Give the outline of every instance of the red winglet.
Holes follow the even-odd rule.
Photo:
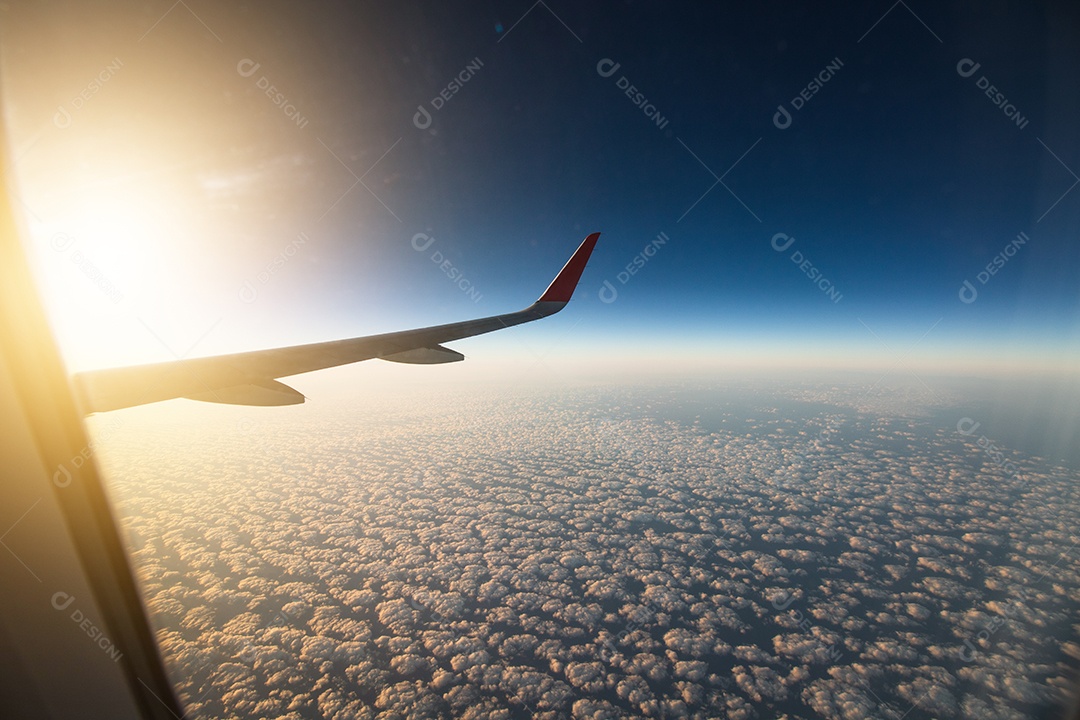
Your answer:
[[[569,302],[587,262],[600,235],[599,231],[588,235],[540,298],[538,302]]]

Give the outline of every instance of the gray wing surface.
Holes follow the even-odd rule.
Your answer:
[[[105,369],[79,373],[74,376],[77,396],[85,413],[103,412],[175,398],[183,398],[222,403],[264,406],[299,404],[306,400],[302,394],[277,379],[375,358],[397,362],[419,364],[436,364],[464,360],[463,355],[442,345],[447,342],[487,333],[540,319],[559,312],[569,301],[599,236],[594,232],[585,239],[539,299],[527,308],[506,314],[430,327],[327,342],[138,366]]]

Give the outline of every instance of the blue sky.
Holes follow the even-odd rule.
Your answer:
[[[1072,189],[1080,162],[1075,130],[1080,108],[1069,74],[1078,57],[1060,18],[1016,2],[989,13],[975,4],[945,8],[917,3],[795,9],[786,5],[704,10],[695,4],[590,8],[555,2],[407,9],[391,3],[292,10],[275,6],[235,10],[195,4],[157,18],[122,7],[78,17],[20,12],[5,57],[8,112],[35,245],[67,232],[125,299],[69,317],[73,364],[109,364],[322,340],[503,312],[531,302],[588,231],[604,233],[570,311],[527,330],[540,343],[571,335],[574,353],[663,347],[673,356],[710,356],[735,346],[798,358],[924,352],[926,368],[948,356],[954,371],[1015,355],[1060,371],[1077,360],[1080,256],[1075,238],[1080,198]],[[43,274],[69,310],[103,304],[101,285],[55,252],[44,252]],[[86,237],[86,212],[70,210],[89,189],[101,226],[98,239]],[[633,276],[618,275],[662,233],[664,241]],[[468,282],[469,292],[439,269],[444,259]],[[1006,261],[983,283],[978,274],[1002,252]],[[973,303],[960,301],[965,279],[979,292]],[[255,302],[236,301],[246,282],[257,289]],[[57,128],[56,108],[69,108],[70,127]],[[600,299],[605,280],[619,292],[613,303]],[[126,226],[135,207],[147,215],[136,229]],[[792,118],[787,128],[773,121],[782,105]]]

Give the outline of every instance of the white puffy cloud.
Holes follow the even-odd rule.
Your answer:
[[[150,542],[137,553],[141,581],[161,628],[156,636],[182,679],[180,694],[207,716],[508,717],[525,711],[543,717],[755,717],[798,704],[806,717],[900,716],[914,704],[939,717],[1010,717],[1009,705],[1033,711],[1049,706],[1064,670],[1045,656],[1070,638],[1071,607],[1080,596],[1080,562],[1063,552],[1074,541],[1077,513],[1059,501],[1078,478],[1025,465],[1026,489],[973,465],[962,439],[911,419],[827,414],[817,419],[832,427],[857,426],[843,442],[807,432],[800,419],[773,412],[745,432],[696,429],[630,412],[606,426],[543,400],[458,398],[458,406],[423,403],[414,414],[383,407],[405,424],[356,423],[353,418],[314,429],[284,422],[239,451],[208,428],[191,428],[182,446],[155,466],[112,458],[133,487],[128,523]],[[861,399],[840,388],[791,391],[809,403],[844,402],[867,411],[888,398]],[[228,457],[226,475],[207,458]],[[212,479],[202,488],[189,482],[201,473]],[[525,412],[528,402],[540,403],[545,413]]]

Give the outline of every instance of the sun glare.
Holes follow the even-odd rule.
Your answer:
[[[177,228],[166,192],[159,182],[129,173],[102,180],[84,180],[105,175],[89,171],[75,175],[67,174],[47,188],[26,187],[30,237],[39,282],[49,314],[69,368],[76,370],[103,364],[123,364],[159,359],[146,331],[138,329],[140,318],[178,275],[170,247]]]

